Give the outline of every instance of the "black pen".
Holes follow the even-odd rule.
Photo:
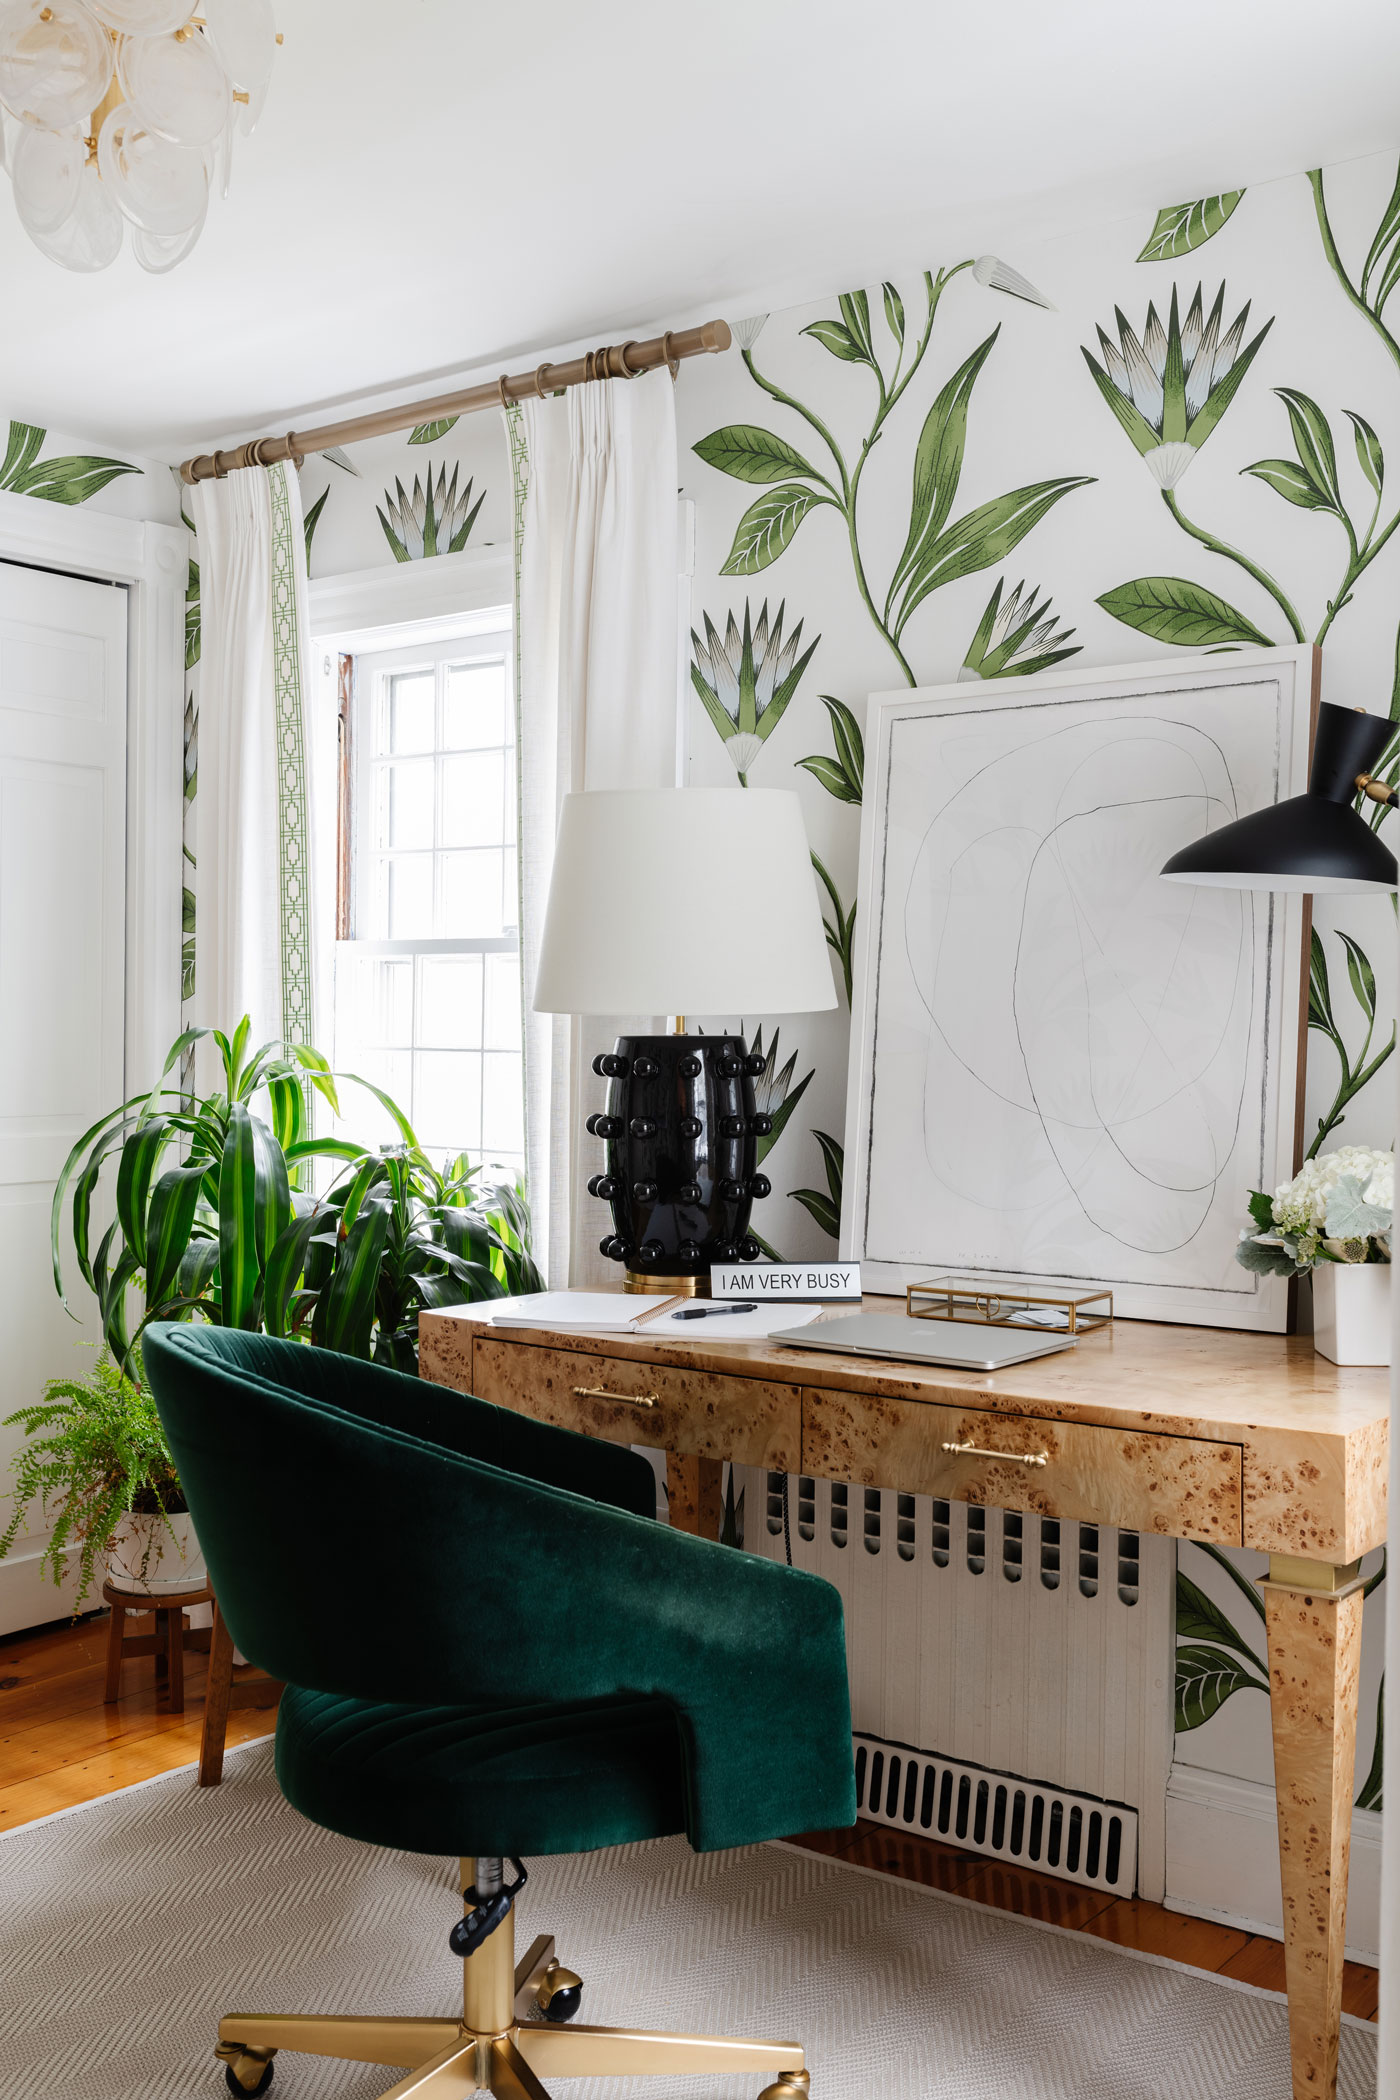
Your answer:
[[[757,1301],[732,1302],[721,1306],[690,1307],[674,1311],[671,1315],[672,1319],[689,1320],[731,1313],[742,1313],[758,1309]]]

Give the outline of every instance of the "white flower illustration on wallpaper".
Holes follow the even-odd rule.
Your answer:
[[[1003,601],[1005,578],[998,579],[958,675],[959,682],[1009,676],[1036,675],[1082,649],[1082,645],[1067,646],[1076,629],[1059,627],[1049,596],[1040,602],[1038,588],[1019,582]]]
[[[1241,347],[1250,309],[1249,301],[1222,336],[1225,287],[1222,283],[1208,317],[1204,317],[1203,288],[1199,283],[1183,326],[1179,317],[1177,290],[1173,285],[1166,329],[1151,303],[1140,340],[1120,309],[1115,309],[1120,341],[1116,346],[1101,325],[1097,331],[1103,357],[1102,366],[1085,346],[1082,352],[1102,394],[1161,488],[1173,490],[1227,409],[1273,323],[1272,317],[1245,347]]]
[[[472,504],[473,480],[469,477],[459,496],[458,489],[459,466],[454,465],[450,484],[445,464],[435,476],[429,463],[426,490],[416,474],[411,498],[406,492],[400,479],[395,482],[397,501],[386,489],[384,496],[385,509],[376,506],[383,531],[397,561],[401,563],[463,551],[486,497],[486,491]]]
[[[766,598],[755,626],[746,597],[741,632],[731,609],[722,638],[707,611],[704,615],[705,640],[692,629],[692,683],[720,737],[742,785],[768,736],[781,720],[816,649],[820,636],[798,657],[803,625],[800,618],[784,643],[785,600],[770,625]]]

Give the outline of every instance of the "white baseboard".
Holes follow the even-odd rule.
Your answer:
[[[1283,1938],[1275,1792],[1271,1786],[1176,1764],[1170,1774],[1167,1797],[1167,1908],[1277,1939]],[[1347,1957],[1372,1966],[1379,1964],[1381,1814],[1357,1809],[1353,1813],[1347,1940]]]
[[[69,1573],[63,1584],[57,1587],[41,1564],[41,1547],[12,1554],[0,1563],[0,1637],[64,1619],[72,1613],[76,1591],[77,1549],[71,1549],[67,1555]],[[101,1608],[100,1583],[97,1594],[87,1599],[87,1609]]]

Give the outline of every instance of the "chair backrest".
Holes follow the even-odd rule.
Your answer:
[[[510,1687],[508,1656],[490,1637],[492,1539],[518,1552],[539,1532],[557,1561],[575,1516],[604,1514],[588,1496],[609,1501],[608,1519],[654,1512],[654,1481],[648,1464],[629,1452],[563,1435],[456,1392],[342,1355],[252,1333],[184,1323],[157,1323],[145,1332],[143,1357],[221,1609],[244,1653],[278,1676],[311,1688],[381,1699],[421,1698],[425,1682],[489,1696]],[[480,1637],[465,1686],[460,1635],[466,1625]],[[476,1560],[482,1579],[463,1595],[463,1574]],[[455,1665],[441,1652],[444,1640],[458,1647]]]

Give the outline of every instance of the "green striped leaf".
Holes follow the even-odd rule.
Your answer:
[[[1206,1724],[1232,1696],[1245,1689],[1268,1693],[1269,1685],[1247,1670],[1241,1662],[1224,1649],[1205,1645],[1181,1646],[1176,1652],[1175,1707],[1177,1732],[1186,1732]]]
[[[223,1325],[232,1328],[250,1327],[261,1275],[258,1254],[259,1199],[258,1194],[259,1162],[252,1117],[244,1104],[235,1103],[230,1113],[229,1128],[220,1163],[218,1189],[220,1295]]]
[[[714,431],[693,447],[696,454],[707,464],[739,480],[753,484],[768,484],[795,475],[815,476],[815,470],[797,450],[785,440],[760,426],[736,423]]]
[[[148,1309],[160,1306],[176,1285],[197,1211],[204,1170],[203,1162],[171,1169],[161,1176],[151,1195],[147,1220],[145,1267],[145,1289]]]
[[[920,552],[894,629],[897,639],[915,609],[926,597],[949,582],[1001,562],[1067,493],[1089,484],[1095,477],[1067,476],[1020,487],[979,506],[956,521]]]
[[[266,1332],[274,1337],[288,1338],[292,1332],[293,1308],[306,1265],[308,1247],[312,1235],[325,1221],[320,1209],[313,1205],[302,1216],[295,1218],[285,1228],[275,1244],[266,1266],[263,1299],[263,1321]]]
[[[1158,576],[1138,578],[1102,594],[1096,602],[1111,616],[1155,639],[1186,647],[1205,648],[1226,645],[1272,646],[1269,638],[1235,608],[1207,588],[1188,579]]]
[[[887,596],[886,609],[920,565],[921,559],[943,529],[952,510],[962,469],[971,396],[977,379],[999,335],[999,324],[962,364],[939,393],[925,421],[915,453],[910,521],[907,538]]]
[[[1165,208],[1159,211],[1148,241],[1136,259],[1140,262],[1174,259],[1193,251],[1215,236],[1233,213],[1246,193],[1241,189]]]
[[[171,1127],[165,1119],[158,1118],[139,1125],[124,1145],[118,1170],[116,1194],[117,1214],[125,1241],[141,1265],[146,1263],[146,1214],[152,1180],[160,1155],[171,1135]]]
[[[1176,1586],[1176,1631],[1179,1640],[1217,1644],[1233,1649],[1262,1674],[1267,1674],[1264,1662],[1229,1620],[1224,1611],[1183,1572],[1178,1571]]]
[[[409,445],[421,446],[435,443],[451,431],[460,419],[456,415],[450,417],[428,421],[415,427],[408,440]]]
[[[390,1207],[380,1200],[367,1204],[338,1248],[333,1270],[322,1300],[323,1321],[316,1339],[321,1346],[368,1360],[375,1313],[379,1270],[391,1223]]]
[[[750,575],[759,573],[782,555],[811,509],[831,502],[830,498],[792,482],[772,490],[753,504],[740,520],[730,553],[720,573],[727,575]]]

